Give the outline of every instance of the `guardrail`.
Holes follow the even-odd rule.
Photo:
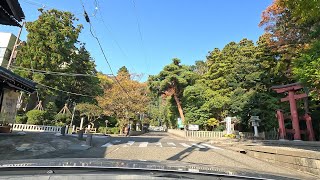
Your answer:
[[[57,126],[51,126],[37,125],[21,124],[13,124],[12,130],[15,131],[19,131],[36,132],[61,132],[61,128],[63,127]]]

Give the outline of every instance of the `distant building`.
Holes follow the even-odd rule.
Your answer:
[[[10,58],[14,45],[14,44],[16,40],[16,36],[10,33],[0,32],[0,40],[1,38],[0,45],[0,66],[1,66],[6,68]]]

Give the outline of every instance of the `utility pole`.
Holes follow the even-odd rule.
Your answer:
[[[15,51],[16,50],[19,39],[24,25],[26,23],[24,22],[23,22],[21,27],[18,33],[18,36],[17,37],[11,53],[8,64],[7,65],[7,69],[9,69],[11,65]]]

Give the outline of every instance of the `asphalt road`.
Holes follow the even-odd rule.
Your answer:
[[[56,137],[52,135],[44,139],[45,136],[35,136],[31,134],[29,135],[34,138],[37,137],[34,141],[26,136],[24,141],[29,140],[33,149],[22,151],[17,150],[17,148],[10,150],[11,154],[7,156],[3,159],[42,159],[65,158],[101,158],[127,160],[153,161],[166,162],[185,162],[195,164],[195,166],[210,165],[217,167],[221,167],[235,169],[243,169],[254,172],[269,173],[276,175],[285,175],[297,177],[300,179],[312,179],[312,176],[310,176],[298,171],[289,169],[270,163],[250,157],[244,154],[229,150],[226,146],[221,147],[205,142],[189,141],[185,139],[172,136],[165,132],[151,132],[140,136],[126,137],[122,136],[106,137],[107,136],[94,137],[92,147],[87,150],[73,149],[69,147],[75,145],[80,146],[86,142],[82,141],[78,141],[75,137]],[[50,151],[35,154],[35,144],[42,144],[47,147],[52,146]],[[21,144],[17,147],[20,148]]]
[[[165,161],[184,162],[193,163],[196,165],[213,165],[217,167],[228,167],[234,169],[240,168],[255,172],[268,173],[279,175],[285,175],[297,177],[304,179],[309,176],[304,173],[282,167],[277,165],[253,158],[243,154],[229,150],[224,147],[220,147],[206,142],[198,142],[185,140],[185,139],[172,136],[165,132],[151,132],[141,136],[129,137],[110,137],[106,139],[95,139],[93,148],[88,151],[95,155],[109,159],[139,160],[142,161],[157,161],[161,162]]]

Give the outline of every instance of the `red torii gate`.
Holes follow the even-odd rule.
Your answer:
[[[281,110],[277,110],[277,116],[279,124],[279,127],[280,139],[285,139],[287,131],[288,132],[293,132],[294,136],[294,140],[301,140],[301,135],[302,131],[300,129],[299,122],[299,118],[296,105],[296,100],[304,98],[305,110],[305,115],[301,118],[306,121],[307,129],[308,130],[304,133],[307,133],[309,141],[314,141],[315,139],[314,133],[312,125],[312,120],[310,115],[309,114],[308,110],[307,97],[308,97],[306,93],[299,94],[295,94],[295,92],[303,88],[301,84],[299,83],[292,83],[294,84],[290,84],[277,86],[270,87],[278,93],[283,93],[288,92],[288,96],[284,98],[281,98],[281,102],[284,102],[289,101],[290,107],[291,117],[293,130],[285,129],[283,112]]]

